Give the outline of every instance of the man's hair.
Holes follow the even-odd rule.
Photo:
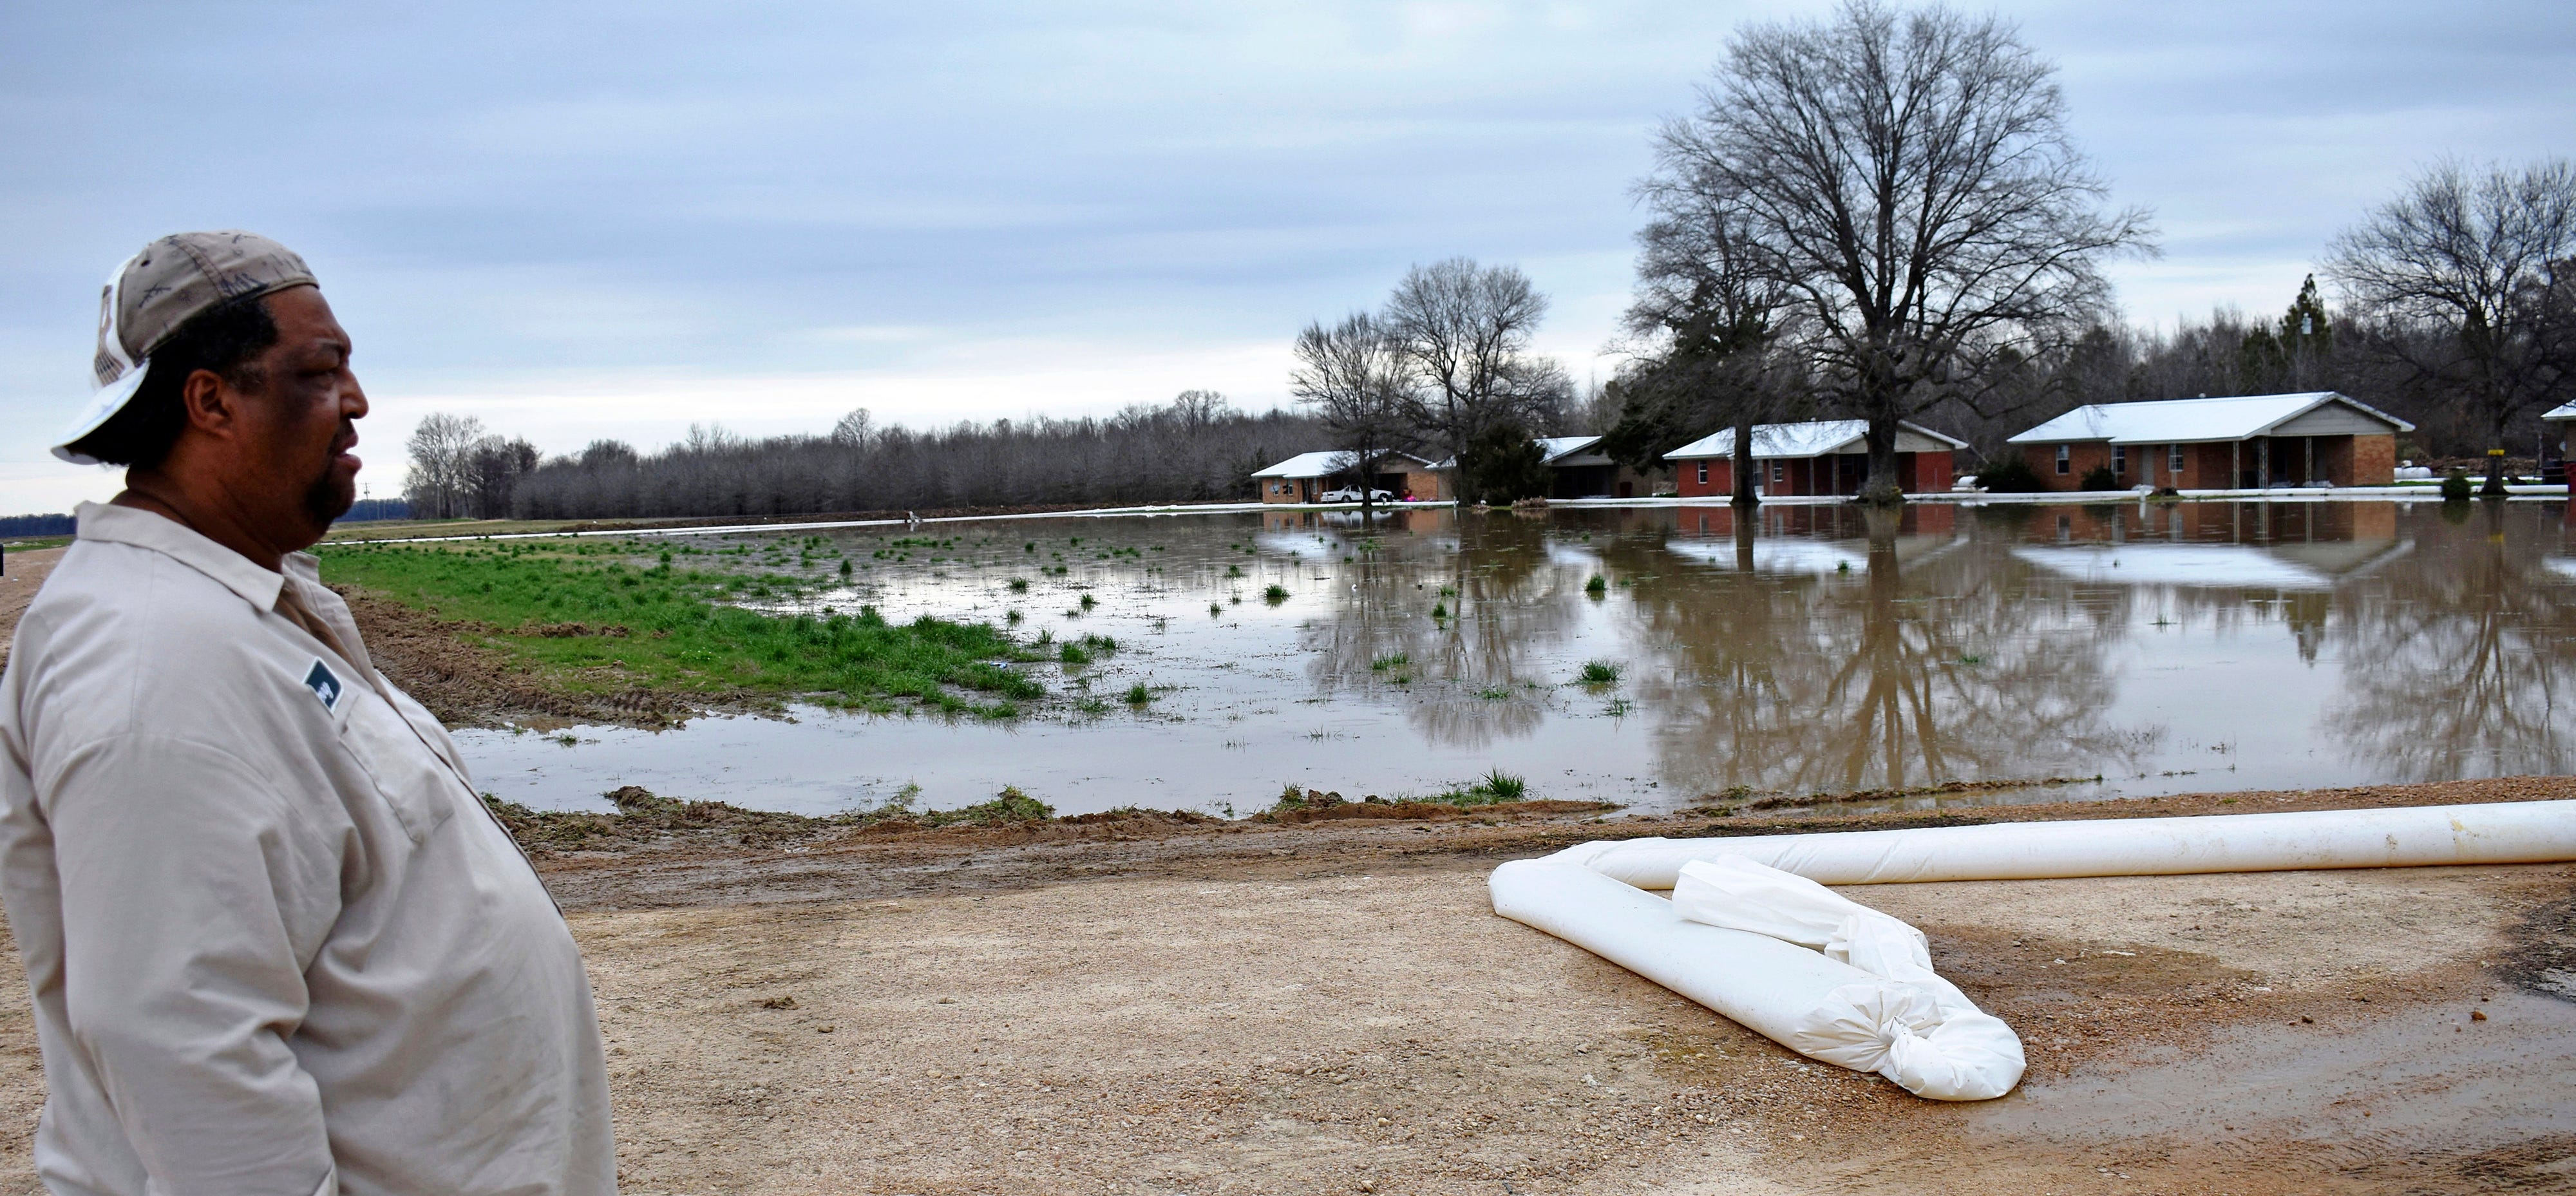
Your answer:
[[[279,331],[260,295],[223,304],[189,319],[151,352],[147,373],[134,396],[104,424],[70,448],[102,462],[145,470],[159,468],[188,422],[182,391],[185,380],[198,369],[211,370],[235,388],[250,389],[262,383],[255,359],[278,341]]]

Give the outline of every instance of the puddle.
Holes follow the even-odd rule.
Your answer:
[[[814,814],[883,800],[913,783],[930,806],[965,805],[1013,784],[1071,814],[1132,804],[1251,813],[1291,782],[1357,796],[1431,793],[1497,769],[1526,778],[1530,795],[1675,809],[1730,790],[1797,795],[2048,777],[2102,777],[2083,786],[1908,797],[1917,806],[2576,772],[2576,658],[2576,541],[2561,505],[2297,502],[1909,507],[1899,516],[1839,505],[1770,504],[1740,525],[1726,506],[1558,509],[1537,516],[1404,510],[1363,527],[1357,511],[1290,511],[968,523],[824,532],[834,553],[776,554],[771,565],[850,582],[809,605],[1000,622],[1016,610],[1024,637],[1110,636],[1119,647],[1086,666],[1038,665],[1039,678],[1069,701],[1012,725],[800,712],[796,721],[709,718],[663,734],[581,727],[568,748],[548,736],[466,731],[458,737],[490,790],[537,807],[605,809],[595,795],[619,785]],[[708,550],[803,544],[813,533],[794,530],[685,540]],[[1589,662],[1611,666],[1614,682],[1580,683]],[[1143,708],[1124,700],[1137,683],[1156,694]]]
[[[2498,985],[2490,1002],[2470,997],[2438,1007],[2412,1007],[2362,1026],[2250,1025],[2230,1028],[2179,1060],[2025,1086],[2011,1097],[1974,1109],[1970,1123],[1980,1129],[2066,1141],[2101,1141],[2165,1135],[2220,1154],[2285,1141],[2382,1158],[2416,1152],[2450,1154],[2576,1132],[2576,1103],[2569,1102],[2568,1077],[2576,1072],[2576,1005]],[[2471,1021],[2472,1008],[2485,1012],[2488,1021]]]

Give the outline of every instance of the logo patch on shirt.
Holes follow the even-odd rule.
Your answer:
[[[343,683],[318,656],[313,661],[302,683],[318,697],[327,709],[335,714],[344,691]]]

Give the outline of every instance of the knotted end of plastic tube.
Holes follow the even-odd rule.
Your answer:
[[[2019,1039],[2002,1021],[1973,1009],[1947,1008],[1932,992],[1904,982],[1876,980],[1836,988],[1794,1028],[1787,1045],[1807,1056],[1856,1070],[1874,1072],[1926,1099],[1965,1101],[1992,1099],[2012,1090],[2026,1066]]]

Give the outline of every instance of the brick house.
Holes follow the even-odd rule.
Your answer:
[[[1615,461],[1599,450],[1602,435],[1537,438],[1555,478],[1550,497],[1559,499],[1651,496],[1662,480],[1656,471],[1639,471]]]
[[[1300,454],[1253,473],[1263,503],[1317,503],[1324,491],[1360,484],[1350,452],[1329,450]],[[1430,463],[1410,454],[1390,453],[1379,462],[1380,467],[1370,486],[1397,497],[1426,501],[1448,500],[1447,477]]]
[[[1601,435],[1532,438],[1551,473],[1550,499],[1651,497],[1665,481],[1660,470],[1641,471],[1614,460],[1599,450]],[[1447,501],[1456,497],[1449,484],[1455,475],[1456,461],[1453,456],[1426,468],[1439,478],[1438,500]]]
[[[2576,452],[2570,452],[2571,447],[2576,447],[2576,402],[2570,402],[2545,413],[2540,419],[2554,426],[2552,430],[2558,438],[2556,461],[2571,492],[2576,492]],[[2548,463],[2544,460],[2543,469],[2548,469]]]
[[[2084,406],[2009,438],[2048,490],[2075,490],[2094,468],[2109,468],[2119,488],[2147,485],[2185,490],[2252,489],[2303,485],[2382,486],[2394,483],[2395,437],[2415,426],[2335,392],[2293,394],[2134,402]]]
[[[1756,482],[1765,496],[1858,495],[1867,480],[1868,461],[1865,420],[1837,420],[1755,425],[1752,437]],[[1946,492],[1952,488],[1954,452],[1968,447],[1966,442],[1909,422],[1900,423],[1896,445],[1899,489],[1906,493]],[[1684,498],[1732,495],[1734,430],[1728,427],[1663,455],[1678,469],[1678,493]]]

